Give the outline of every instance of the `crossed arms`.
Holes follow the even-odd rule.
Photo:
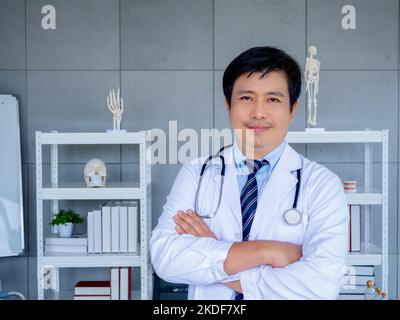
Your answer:
[[[184,283],[194,286],[205,286],[219,283],[244,294],[247,299],[336,299],[344,272],[347,253],[348,227],[348,217],[347,204],[340,179],[326,170],[315,168],[315,178],[311,177],[308,182],[307,211],[310,217],[301,247],[285,242],[258,240],[243,242],[231,241],[228,233],[222,232],[220,240],[215,235],[201,219],[193,212],[183,212],[178,210],[193,207],[197,187],[198,175],[190,166],[184,166],[177,176],[150,241],[151,255],[153,266],[158,275],[169,282]]]
[[[299,260],[302,255],[301,246],[285,242],[272,241],[268,240],[252,240],[254,241],[236,242],[230,248],[226,259],[223,264],[224,270],[229,276],[239,272],[257,267],[261,265],[270,265],[273,267],[284,267],[289,264]],[[215,235],[198,215],[193,210],[179,211],[173,218],[176,225],[176,230],[178,234],[189,234],[198,237],[209,237],[217,239]],[[224,282],[225,285],[238,292],[242,293],[242,288],[239,280]]]

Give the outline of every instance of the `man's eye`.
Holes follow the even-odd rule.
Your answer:
[[[250,101],[251,99],[251,97],[247,96],[244,96],[240,97],[240,100],[246,101]]]
[[[281,101],[279,99],[275,98],[269,98],[269,101],[274,103],[278,103]]]

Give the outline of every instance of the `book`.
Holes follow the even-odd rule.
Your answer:
[[[112,267],[111,270],[111,300],[119,300],[119,285],[120,287],[119,280],[119,267]]]
[[[366,285],[368,280],[372,280],[375,281],[374,276],[370,276],[352,275],[345,275],[345,276],[342,281],[342,286],[347,286],[351,287],[353,285]]]
[[[111,293],[110,285],[110,281],[79,281],[74,287],[74,294],[77,295],[92,295],[96,296],[101,295],[110,295]]]
[[[111,296],[109,295],[74,295],[73,301],[74,300],[111,300]]]
[[[352,266],[348,265],[347,267],[346,265],[346,274],[349,275],[356,275],[373,276],[374,274],[374,267],[372,266]]]
[[[110,253],[111,251],[111,208],[109,204],[104,204],[106,205],[102,206],[101,212],[102,220],[102,252],[105,253]]]
[[[138,207],[136,202],[130,202],[128,208],[128,252],[137,252],[138,250]]]
[[[365,300],[365,298],[364,294],[339,294],[339,297],[338,295],[337,300]]]
[[[361,251],[361,206],[359,205],[351,205],[349,206],[350,218],[350,222],[349,251],[352,252],[357,252]]]
[[[367,287],[366,285],[357,285],[347,288],[342,286],[341,291],[340,289],[340,294],[364,294]]]
[[[88,246],[88,253],[93,253],[95,252],[94,247],[94,215],[93,211],[89,211],[87,217],[87,228]]]
[[[87,246],[85,245],[50,245],[46,244],[45,247],[45,252],[48,253],[87,253]]]
[[[120,279],[119,281],[120,285],[120,291],[119,296],[120,300],[130,300],[131,298],[131,268],[127,267],[121,267],[119,271]]]
[[[102,253],[102,228],[101,224],[102,224],[101,214],[101,210],[95,210],[93,211],[94,215],[94,252],[97,253]]]
[[[79,246],[80,245],[86,246],[88,242],[88,240],[86,236],[73,236],[70,238],[65,238],[53,237],[49,237],[45,239],[45,244],[48,245],[68,245],[72,246],[77,245]]]
[[[120,234],[119,241],[120,247],[119,249],[121,253],[127,253],[128,251],[128,208],[126,203],[122,203],[119,205],[120,223]]]
[[[111,251],[114,253],[118,253],[120,249],[120,222],[119,211],[119,207],[113,205],[111,208]]]

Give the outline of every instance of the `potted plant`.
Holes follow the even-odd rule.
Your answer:
[[[59,227],[58,228],[59,236],[64,238],[73,236],[72,235],[73,229],[73,224],[76,224],[83,223],[83,218],[77,213],[71,209],[65,210],[61,209],[60,211],[54,214],[51,223],[50,221],[50,225]]]

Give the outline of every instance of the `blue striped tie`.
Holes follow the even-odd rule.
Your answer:
[[[257,184],[256,175],[257,171],[264,165],[268,164],[267,160],[258,161],[260,160],[246,160],[246,164],[251,172],[248,176],[247,182],[246,183],[242,190],[240,198],[241,202],[242,218],[242,241],[248,241],[252,224],[257,207],[258,195],[258,188]],[[243,300],[243,294],[235,291],[235,300]]]

